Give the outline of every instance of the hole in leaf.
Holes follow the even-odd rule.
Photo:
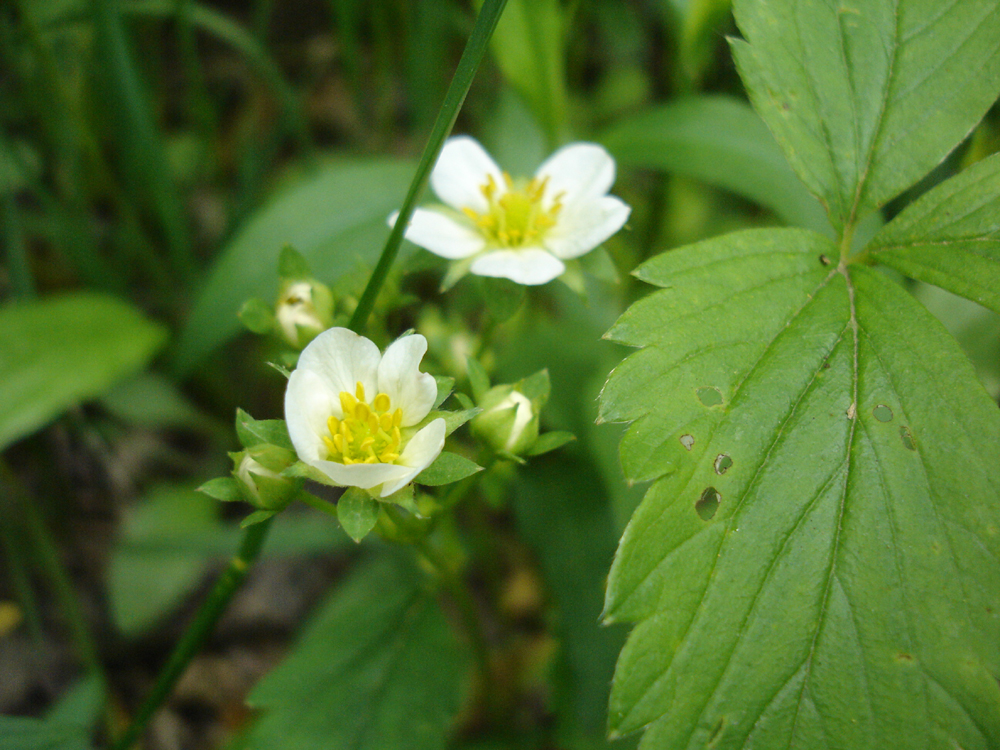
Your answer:
[[[689,451],[691,450],[695,442],[694,436],[689,434],[683,434],[679,439],[682,445]]]
[[[890,407],[880,404],[873,409],[873,416],[879,421],[885,423],[891,421],[893,417],[893,413]]]
[[[723,403],[723,398],[721,393],[716,387],[701,387],[697,389],[697,394],[698,398],[703,405],[707,407],[717,406]]]
[[[714,464],[714,468],[717,474],[722,475],[733,465],[733,460],[728,454],[719,454],[716,458]]]
[[[910,662],[914,661],[914,657],[910,654],[906,653],[899,653],[896,657],[898,661],[903,662]]]
[[[700,498],[696,503],[695,508],[700,518],[705,521],[711,520],[715,515],[718,509],[721,499],[721,494],[713,487],[708,487],[703,492]]]
[[[822,265],[826,266],[830,265],[830,260],[826,255],[822,254],[819,256],[819,260]]]
[[[907,426],[900,426],[900,435],[903,443],[906,448],[912,451],[916,451],[915,442]]]

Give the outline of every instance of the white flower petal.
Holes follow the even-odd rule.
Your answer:
[[[434,209],[415,209],[404,235],[407,240],[441,257],[449,259],[462,259],[480,252],[485,246],[485,240],[481,233],[469,226],[464,225],[454,218]],[[389,218],[390,226],[394,225],[398,215],[398,211]]]
[[[429,413],[437,394],[437,386],[433,376],[419,372],[419,364],[427,349],[427,342],[424,336],[416,333],[396,340],[387,349],[378,367],[378,389],[389,396],[392,409],[401,408],[403,413],[402,427],[411,426],[421,421]]]
[[[387,482],[382,489],[381,496],[384,497],[395,492],[416,477],[440,455],[444,445],[446,429],[445,419],[435,419],[414,435],[406,445],[398,460],[398,465],[409,467],[412,473],[408,477]]]
[[[317,336],[302,352],[296,370],[309,370],[317,374],[323,381],[330,394],[335,410],[331,413],[338,417],[343,416],[339,404],[339,393],[345,391],[354,394],[357,382],[362,383],[369,398],[374,398],[377,386],[377,370],[381,357],[378,348],[372,341],[345,328],[330,328]]]
[[[386,482],[397,482],[402,479],[402,485],[409,481],[415,474],[413,469],[404,465],[379,463],[373,464],[365,464],[361,463],[346,465],[332,461],[321,460],[317,461],[308,461],[309,464],[325,474],[337,485],[358,487],[362,489],[370,489]]]
[[[538,285],[546,283],[559,276],[565,271],[565,265],[558,258],[546,251],[538,248],[526,248],[515,250],[498,250],[487,253],[473,262],[470,271],[476,275],[506,278],[524,285]]]
[[[482,213],[488,210],[488,203],[480,188],[487,183],[487,176],[491,174],[500,194],[504,191],[505,185],[502,172],[490,156],[475,139],[467,136],[458,136],[449,139],[444,145],[430,177],[431,186],[436,194],[442,201],[459,210],[466,207]]]
[[[299,368],[294,371],[289,378],[285,396],[285,417],[290,438],[300,459],[308,463],[319,460],[327,454],[320,435],[327,434],[326,421],[333,412],[335,401],[337,414],[341,414],[340,405],[321,377],[311,370]]]
[[[544,239],[544,246],[558,257],[564,259],[576,258],[592,250],[618,231],[626,222],[630,214],[631,208],[621,200],[613,196],[604,196],[595,200],[564,209],[559,215],[556,225],[547,232]]]
[[[547,209],[551,206],[554,199],[561,193],[560,200],[565,207],[570,207],[579,202],[585,202],[606,194],[615,181],[615,162],[605,149],[597,144],[587,143],[574,143],[561,148],[546,160],[536,172],[536,177],[540,179],[548,178],[543,206]]]

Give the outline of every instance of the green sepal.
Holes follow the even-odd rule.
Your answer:
[[[239,483],[233,477],[219,477],[208,481],[201,485],[197,490],[219,501],[228,502],[239,501],[244,499],[239,487]]]
[[[527,377],[516,383],[514,387],[530,400],[531,400],[537,412],[547,401],[550,394],[550,377],[547,368],[539,371]]]
[[[279,363],[269,361],[265,363],[280,373],[287,379],[291,376],[291,370],[285,366]],[[298,352],[293,353],[289,353],[297,360]]]
[[[479,361],[471,356],[466,358],[468,376],[474,399],[477,403],[481,401],[490,388],[490,382],[489,377],[485,369]]]
[[[455,383],[455,378],[444,376],[434,376],[437,386],[437,394],[432,408],[437,409],[451,394],[454,389]]]
[[[241,522],[240,527],[244,529],[267,520],[274,516],[277,511],[269,510],[256,510],[248,516]]]
[[[236,432],[241,444],[247,449],[263,444],[269,444],[294,451],[284,420],[256,420],[243,410],[238,408],[236,418]]]
[[[474,403],[470,397],[466,394],[461,392],[455,392],[454,396],[456,399],[464,409],[469,410],[476,408]]]
[[[316,468],[301,461],[297,461],[282,472],[284,476],[292,478],[300,478],[307,479],[314,482],[328,486],[336,487],[340,486],[335,483],[325,474]]]
[[[250,502],[260,509],[276,512],[285,509],[296,496],[301,486],[301,480],[284,476],[272,477],[253,472],[249,472],[253,475],[253,480],[256,485],[260,497]]]
[[[419,484],[426,486],[439,486],[459,481],[476,473],[483,470],[483,467],[464,457],[454,453],[442,452],[434,462],[420,473],[415,481]]]
[[[620,283],[621,278],[613,259],[604,247],[600,246],[578,259],[581,269],[587,274],[599,280],[612,284]]]
[[[306,259],[296,250],[290,245],[285,245],[280,252],[278,263],[278,273],[280,277],[284,279],[304,280],[312,278],[312,272]]]
[[[453,262],[449,267],[448,270],[442,280],[440,290],[442,293],[447,291],[452,288],[455,284],[468,274],[472,264],[473,258],[468,258]]]
[[[254,333],[263,335],[273,332],[276,322],[272,308],[261,300],[257,298],[252,298],[245,301],[238,313],[239,319],[247,329]]]
[[[504,278],[482,277],[476,277],[480,291],[484,299],[487,310],[492,318],[499,323],[504,322],[512,317],[520,308],[526,296],[525,286]]]
[[[539,456],[562,447],[568,443],[576,440],[576,436],[572,433],[567,431],[552,431],[541,435],[529,448],[524,451],[524,455],[529,456]]]
[[[499,458],[514,462],[520,465],[526,465],[527,461],[522,457],[510,452],[506,450],[500,450],[495,453]]]
[[[475,406],[474,408],[457,411],[432,411],[425,421],[428,422],[437,418],[444,418],[446,425],[446,437],[451,435],[453,432],[473,418],[482,410]]]
[[[296,455],[294,451],[271,444],[259,444],[247,450],[247,454],[265,468],[272,471],[279,473],[281,472],[296,461]]]
[[[424,517],[415,499],[414,485],[410,483],[388,496],[377,498],[378,502],[396,505],[408,511],[418,517]]]
[[[356,543],[360,543],[374,527],[377,522],[381,509],[380,504],[365,491],[355,487],[351,487],[342,495],[337,504],[337,515],[342,528]]]

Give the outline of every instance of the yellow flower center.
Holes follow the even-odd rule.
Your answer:
[[[517,248],[537,242],[546,230],[555,225],[557,216],[562,207],[560,200],[562,193],[556,196],[548,211],[542,208],[542,202],[548,179],[532,178],[527,184],[516,188],[508,173],[504,173],[503,178],[506,184],[507,191],[498,196],[498,187],[490,174],[487,178],[487,183],[480,188],[489,203],[486,213],[479,213],[469,208],[463,208],[464,212],[494,244],[504,247]]]
[[[342,420],[330,415],[327,424],[331,436],[322,438],[329,454],[328,460],[348,465],[358,463],[394,463],[399,457],[400,451],[402,411],[399,407],[392,411],[390,397],[384,393],[378,393],[370,404],[366,401],[363,383],[357,382],[355,394],[343,390],[339,396],[343,414]]]

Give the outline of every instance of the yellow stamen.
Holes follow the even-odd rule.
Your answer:
[[[321,437],[329,460],[349,465],[357,463],[393,463],[399,458],[402,442],[400,428],[403,415],[401,408],[392,409],[391,397],[384,393],[378,393],[370,404],[366,399],[365,389],[362,383],[357,382],[354,394],[344,391],[339,394],[339,401],[344,414],[342,418],[331,415],[326,422],[330,435]]]
[[[462,209],[464,214],[475,223],[489,241],[498,246],[513,248],[524,247],[540,241],[544,233],[556,224],[558,215],[562,208],[562,192],[553,196],[551,206],[547,209],[542,208],[549,178],[533,178],[526,183],[515,181],[505,172],[502,177],[507,191],[498,196],[498,187],[492,175],[487,175],[487,182],[479,187],[489,206],[483,214],[467,207]]]

